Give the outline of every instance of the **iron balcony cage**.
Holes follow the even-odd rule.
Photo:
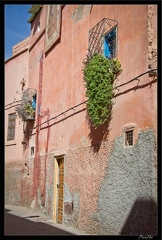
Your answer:
[[[36,102],[36,95],[37,91],[36,89],[28,88],[23,92],[22,97],[21,104],[17,107],[15,109],[19,117],[24,121],[34,120],[35,118]]]
[[[109,58],[113,58],[116,57],[117,51],[117,30],[118,22],[115,20],[110,19],[106,18],[103,18],[100,22],[93,27],[89,32],[88,52],[88,54],[89,58],[90,57],[94,55],[94,53],[103,54],[107,57]]]

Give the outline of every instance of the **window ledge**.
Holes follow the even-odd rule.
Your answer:
[[[16,145],[16,143],[9,143],[5,144],[5,146],[9,146]]]

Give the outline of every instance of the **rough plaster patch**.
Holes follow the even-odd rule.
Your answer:
[[[72,203],[73,203],[73,210],[71,215],[68,215],[64,213],[64,224],[68,226],[72,226],[77,228],[78,226],[78,217],[80,201],[80,194],[77,192],[70,192],[69,188],[68,187],[66,183],[66,189],[64,193],[64,197],[65,201],[68,200]]]
[[[41,212],[44,212],[44,206],[42,204],[43,200],[42,199],[42,195],[40,189],[40,187],[38,187],[37,192],[38,208],[43,211]]]
[[[72,193],[70,191],[70,189],[69,189],[67,184],[65,182],[64,187],[64,202],[67,202],[72,203]]]
[[[30,204],[31,209],[35,209],[36,205],[36,200],[35,199],[31,202],[31,206]]]
[[[88,144],[89,141],[87,137],[86,136],[82,136],[80,140],[83,146]]]
[[[79,209],[77,220],[77,223],[71,221],[71,216],[66,217],[71,224],[75,227],[73,224],[77,225],[78,228],[84,231],[88,232],[90,227],[91,228],[95,229],[99,222],[91,221],[90,217],[97,209],[97,203],[99,187],[104,177],[106,167],[107,167],[109,159],[108,158],[109,155],[113,146],[113,142],[106,141],[99,147],[98,152],[94,152],[94,148],[89,146],[77,149],[73,149],[68,151],[66,157],[66,173],[65,180],[66,178],[66,183],[70,192],[67,196],[67,200],[69,198],[69,194],[77,191],[80,195],[80,203],[78,207]]]
[[[34,67],[35,65],[40,63],[40,60],[42,56],[42,51],[41,51],[36,55],[35,59],[34,57],[33,59],[30,63],[30,68]]]
[[[93,5],[78,5],[78,6],[74,11],[71,17],[74,23],[78,22],[78,21],[88,14],[90,13],[92,6]]]
[[[18,53],[19,53],[25,49],[27,49],[30,45],[30,37],[29,37],[24,40],[13,46],[12,54],[14,55]]]
[[[54,159],[53,155],[51,155],[49,154],[46,160],[47,171],[46,176],[46,188],[45,192],[46,190],[45,199],[45,207],[43,211],[45,211],[43,212],[49,214],[52,219],[53,200],[54,183]]]
[[[21,187],[22,169],[22,162],[10,162],[5,164],[5,203],[7,204],[20,205],[21,201]]]
[[[120,234],[122,228],[136,201],[141,198],[152,199],[156,202],[157,200],[157,189],[156,185],[157,179],[157,170],[154,165],[154,144],[155,146],[153,130],[151,130],[144,132],[140,132],[137,143],[134,147],[130,148],[123,148],[123,138],[122,136],[116,139],[115,143],[110,159],[109,167],[107,169],[104,180],[100,188],[98,200],[98,209],[97,213],[92,216],[92,219],[96,219],[97,222],[99,222],[99,226],[98,233],[101,234],[116,235]],[[142,224],[145,219],[138,219]],[[129,232],[133,231],[131,228]]]
[[[148,68],[151,69],[156,69],[157,67],[157,10],[156,6],[152,5],[148,5]],[[149,74],[151,75],[154,74],[153,72]]]

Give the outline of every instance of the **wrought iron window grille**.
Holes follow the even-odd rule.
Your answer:
[[[23,92],[22,99],[20,106],[16,107],[15,109],[19,117],[24,121],[34,120],[35,118],[36,102],[36,89],[29,88],[27,89]]]
[[[89,57],[91,57],[95,53],[97,53],[102,54],[108,58],[112,58],[116,57],[117,51],[117,30],[118,22],[115,20],[104,18],[89,31],[88,53]]]
[[[128,146],[132,146],[133,144],[133,130],[128,130],[130,131],[126,131],[125,134],[125,145]]]

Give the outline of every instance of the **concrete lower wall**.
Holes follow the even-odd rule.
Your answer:
[[[123,142],[124,136],[122,135],[113,142],[106,142],[100,146],[99,151],[95,153],[94,148],[88,147],[78,149],[68,150],[64,159],[64,198],[63,221],[64,225],[72,226],[91,234],[110,235],[117,235],[124,234],[132,235],[149,234],[153,235],[157,233],[157,212],[156,208],[157,202],[157,171],[156,144],[153,130],[148,130],[138,133],[136,145],[129,147],[124,147]],[[27,164],[29,168],[24,168],[24,161],[5,164],[5,198],[6,204],[11,204],[24,206],[28,206],[38,209],[52,218],[54,198],[54,154],[52,154],[40,157],[40,162],[41,170],[39,176],[39,184],[37,188],[37,196],[35,200],[32,195],[33,183],[35,178],[33,174],[33,163],[34,159],[30,159]]]

